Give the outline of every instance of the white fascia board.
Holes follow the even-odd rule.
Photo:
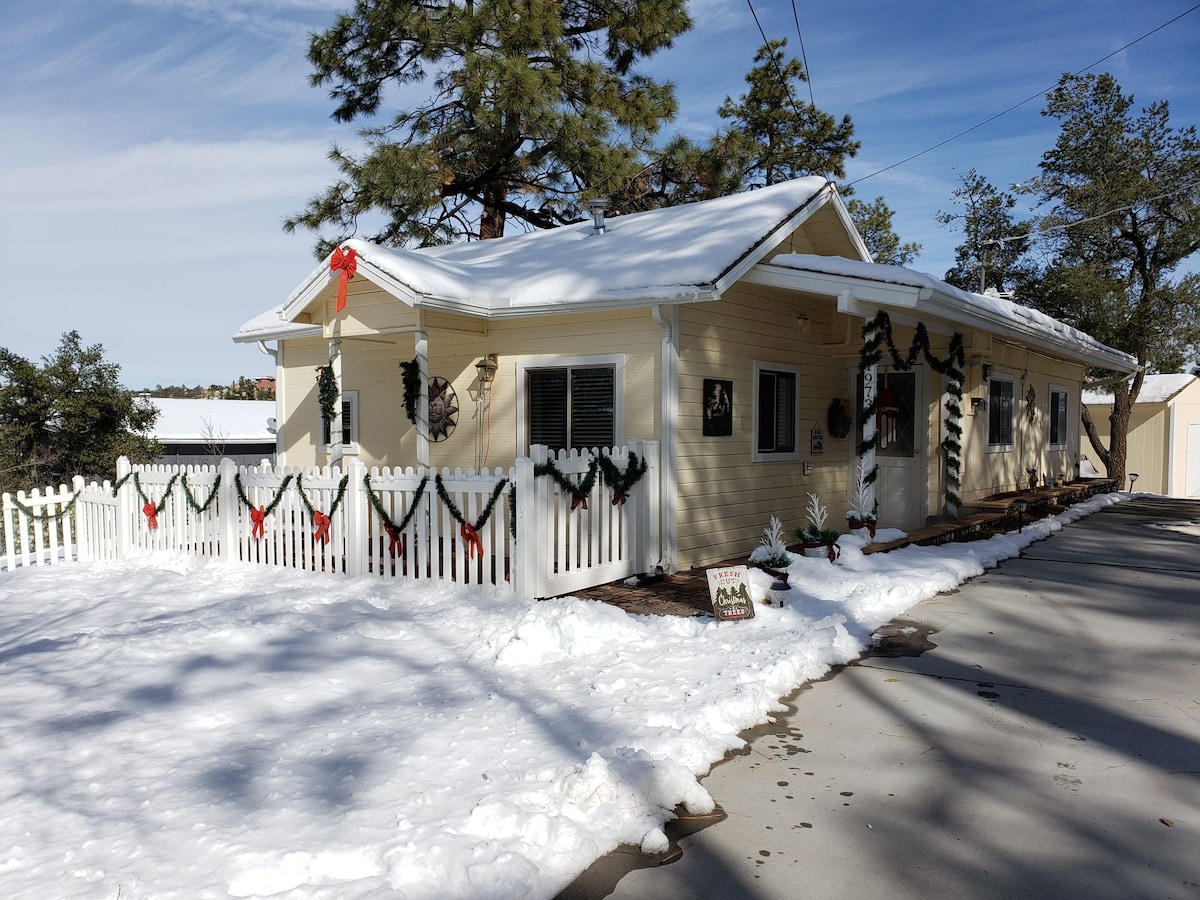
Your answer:
[[[746,272],[743,280],[750,283],[835,297],[839,298],[839,311],[854,315],[862,315],[855,309],[857,301],[862,301],[897,308],[915,308],[924,290],[913,286],[852,278],[847,276],[805,271],[783,266],[774,266],[768,263],[760,263]]]
[[[1138,367],[1136,359],[1130,355],[1098,343],[1093,347],[1061,339],[1050,333],[1014,321],[978,307],[964,307],[960,301],[935,293],[921,305],[932,314],[956,324],[979,328],[999,337],[1018,341],[1076,362],[1117,372],[1134,372]]]
[[[333,279],[333,275],[327,261],[313,271],[302,285],[295,290],[285,303],[279,314],[281,321],[286,322],[292,322],[310,304]]]
[[[713,287],[718,297],[732,285],[743,279],[758,266],[761,259],[790,235],[805,221],[824,206],[837,198],[836,190],[832,183],[828,183],[819,192],[811,197],[791,216],[774,229],[765,239],[761,241],[737,261],[718,278]],[[851,233],[858,235],[851,226]]]
[[[698,286],[694,289],[665,296],[653,293],[561,303],[538,303],[510,305],[495,304],[486,318],[494,320],[514,320],[559,315],[567,315],[590,312],[635,309],[658,305],[665,306],[676,306],[720,300],[721,293],[712,286]]]
[[[234,343],[253,343],[277,340],[284,340],[323,335],[323,327],[319,324],[302,324],[281,322],[277,329],[271,329],[257,330],[251,333],[233,336]]]

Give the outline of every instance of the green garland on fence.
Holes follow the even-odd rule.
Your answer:
[[[76,492],[62,509],[55,513],[45,512],[37,512],[23,503],[14,496],[9,498],[19,511],[29,517],[39,521],[59,520],[73,510],[80,492]]]
[[[202,506],[194,499],[187,481],[187,474],[183,473],[181,480],[184,490],[184,494],[189,507],[198,514],[203,514],[212,504],[217,497],[221,481],[221,477],[219,473],[215,479],[209,497]]]
[[[339,395],[338,385],[334,373],[332,363],[316,367],[317,377],[318,400],[323,421],[329,422],[333,420]]]
[[[264,515],[268,515],[276,508],[283,498],[284,492],[293,479],[294,475],[288,474],[283,478],[270,503],[263,507]],[[239,473],[235,473],[235,486],[239,501],[249,509],[255,509],[254,505],[247,496]]]
[[[342,476],[334,499],[326,515],[332,517],[334,513],[340,504],[344,496],[348,484],[349,474]],[[315,509],[308,497],[303,487],[302,478],[302,474],[297,474],[295,477],[296,486],[303,504],[310,518],[314,518]]]
[[[945,464],[946,480],[944,495],[947,507],[955,509],[962,503],[958,491],[961,484],[961,425],[965,357],[962,334],[957,332],[952,336],[948,355],[943,361],[933,353],[926,325],[919,322],[906,357],[902,358],[894,340],[890,316],[882,310],[861,328],[864,341],[860,352],[859,373],[882,361],[885,343],[894,368],[904,371],[910,370],[921,355],[933,370],[949,379],[946,390],[950,397],[945,406],[949,415],[944,425],[947,435],[940,446]],[[876,428],[873,438],[858,443],[858,455],[881,448],[881,432]],[[877,413],[879,395],[877,391],[871,402],[860,409],[860,423]],[[866,484],[873,484],[878,476],[878,466],[863,476]]]
[[[382,503],[371,485],[369,474],[363,476],[363,484],[369,498],[372,507],[380,518],[386,529],[390,529],[397,533],[402,532],[408,525],[419,506],[429,479],[427,475],[423,477],[414,492],[413,498],[408,510],[399,523],[394,522],[383,507]]]
[[[594,458],[589,464],[586,476],[577,484],[573,482],[563,473],[557,467],[552,460],[535,465],[534,476],[549,476],[559,487],[564,492],[572,497],[572,509],[582,505],[586,508],[586,501],[594,486],[599,468],[598,462]]]
[[[447,507],[453,519],[461,526],[470,525],[477,532],[482,529],[492,514],[496,501],[508,482],[508,478],[502,478],[498,480],[490,497],[479,517],[473,524],[466,521],[464,516],[445,489],[440,473],[435,478],[436,489],[439,497]]]
[[[534,476],[550,476],[559,488],[572,497],[572,510],[581,505],[586,509],[586,502],[594,486],[598,472],[604,484],[608,485],[614,492],[613,505],[620,505],[624,503],[630,489],[638,483],[648,470],[648,462],[630,451],[628,464],[623,473],[609,457],[602,455],[596,457],[590,462],[585,476],[577,485],[556,467],[552,460],[535,465]]]
[[[417,406],[420,394],[420,375],[419,360],[415,358],[410,361],[401,361],[399,365],[403,371],[403,400],[406,416],[412,424],[416,424],[417,418]]]

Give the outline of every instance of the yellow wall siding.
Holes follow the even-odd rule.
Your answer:
[[[990,495],[1025,487],[1028,483],[1027,468],[1036,469],[1040,482],[1047,474],[1053,479],[1059,476],[1074,477],[1080,428],[1079,402],[1082,378],[1082,367],[996,342],[987,356],[968,360],[963,406],[963,486],[961,494],[966,505]],[[988,409],[972,410],[972,398],[988,399],[988,383],[982,376],[985,361],[993,366],[993,374],[1011,379],[1013,386],[1014,412],[1012,449],[990,451],[988,441]],[[1049,449],[1049,402],[1051,385],[1065,388],[1068,395],[1067,438],[1062,449]],[[1034,392],[1033,417],[1029,418],[1027,395],[1031,386]]]
[[[850,439],[836,440],[829,436],[825,417],[832,398],[849,396],[849,359],[833,357],[825,343],[832,339],[834,314],[830,303],[824,300],[787,298],[772,289],[743,285],[727,293],[721,302],[683,307],[680,317],[681,345],[679,415],[679,542],[677,564],[682,568],[747,556],[757,544],[772,514],[779,517],[788,533],[804,524],[809,491],[820,494],[830,509],[829,528],[844,526]],[[753,462],[754,362],[797,366],[800,407],[798,422],[798,459],[790,461]],[[703,378],[720,378],[733,380],[734,434],[727,437],[705,437],[702,432]],[[810,454],[809,433],[815,423],[825,432],[824,453],[816,457]],[[797,323],[797,312],[808,316],[808,332]],[[805,461],[811,465],[810,475],[802,475]]]
[[[319,415],[315,367],[328,363],[328,343],[320,337],[280,341],[279,362],[282,371],[281,402],[278,442],[281,452],[279,462],[289,465],[318,465],[316,449],[319,438]]]

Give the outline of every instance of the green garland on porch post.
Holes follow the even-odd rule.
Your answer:
[[[332,363],[316,367],[317,377],[318,399],[323,420],[330,423],[334,418],[337,402],[339,398],[339,391]]]
[[[866,322],[862,328],[863,344],[860,352],[859,373],[882,361],[885,344],[894,368],[904,371],[911,369],[920,355],[938,373],[947,378],[947,393],[951,396],[946,405],[948,417],[945,423],[946,436],[940,446],[945,465],[946,477],[944,496],[946,509],[954,511],[960,505],[962,433],[961,424],[965,358],[962,334],[957,332],[952,336],[948,355],[943,361],[932,352],[928,331],[924,323],[919,322],[906,356],[902,357],[894,341],[890,316],[881,309],[873,319]],[[871,440],[860,440],[857,450],[860,456],[872,449],[880,450],[881,434],[877,428]],[[860,407],[860,424],[877,413],[879,396],[877,392],[871,403]],[[873,484],[878,476],[878,466],[864,475],[864,483]]]

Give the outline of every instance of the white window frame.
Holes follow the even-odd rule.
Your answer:
[[[1018,423],[1017,406],[1019,399],[1016,389],[1016,380],[1013,376],[992,374],[987,381],[987,389],[988,411],[985,421],[985,427],[988,432],[986,436],[988,453],[1012,452],[1015,448],[1017,421]],[[990,430],[992,397],[992,392],[991,388],[993,383],[1008,383],[1012,390],[1012,400],[1010,409],[1011,423],[1010,421],[1011,443],[992,443]]]
[[[624,378],[625,354],[604,354],[589,356],[549,356],[527,357],[516,362],[515,375],[517,382],[517,445],[521,454],[528,454],[530,450],[529,437],[529,399],[527,389],[527,371],[551,368],[589,368],[612,367],[614,371],[613,387],[614,395],[614,446],[624,446]]]
[[[342,442],[341,451],[343,455],[358,453],[358,392],[354,390],[341,392],[340,401],[343,416],[334,418],[329,424],[331,430],[340,424],[343,437],[347,430],[346,425],[343,419],[347,417],[347,406],[349,422],[349,442]],[[318,452],[329,453],[332,447],[326,437],[325,428],[326,423],[318,407],[318,429],[317,433],[319,439]]]
[[[1070,439],[1071,431],[1070,400],[1071,394],[1065,386],[1050,383],[1048,390],[1049,394],[1048,407],[1048,429],[1047,434],[1048,446],[1050,450],[1063,450],[1070,446]],[[1054,399],[1056,394],[1063,394],[1066,398],[1066,411],[1063,426],[1062,440],[1058,443],[1052,442],[1052,433],[1056,413]]]
[[[751,458],[753,462],[778,462],[795,461],[800,458],[800,371],[798,367],[782,363],[761,361],[756,360],[754,364],[752,405],[753,409],[751,443]],[[795,390],[793,416],[793,451],[761,451],[758,447],[759,423],[759,394],[760,374],[765,371],[792,375]]]

